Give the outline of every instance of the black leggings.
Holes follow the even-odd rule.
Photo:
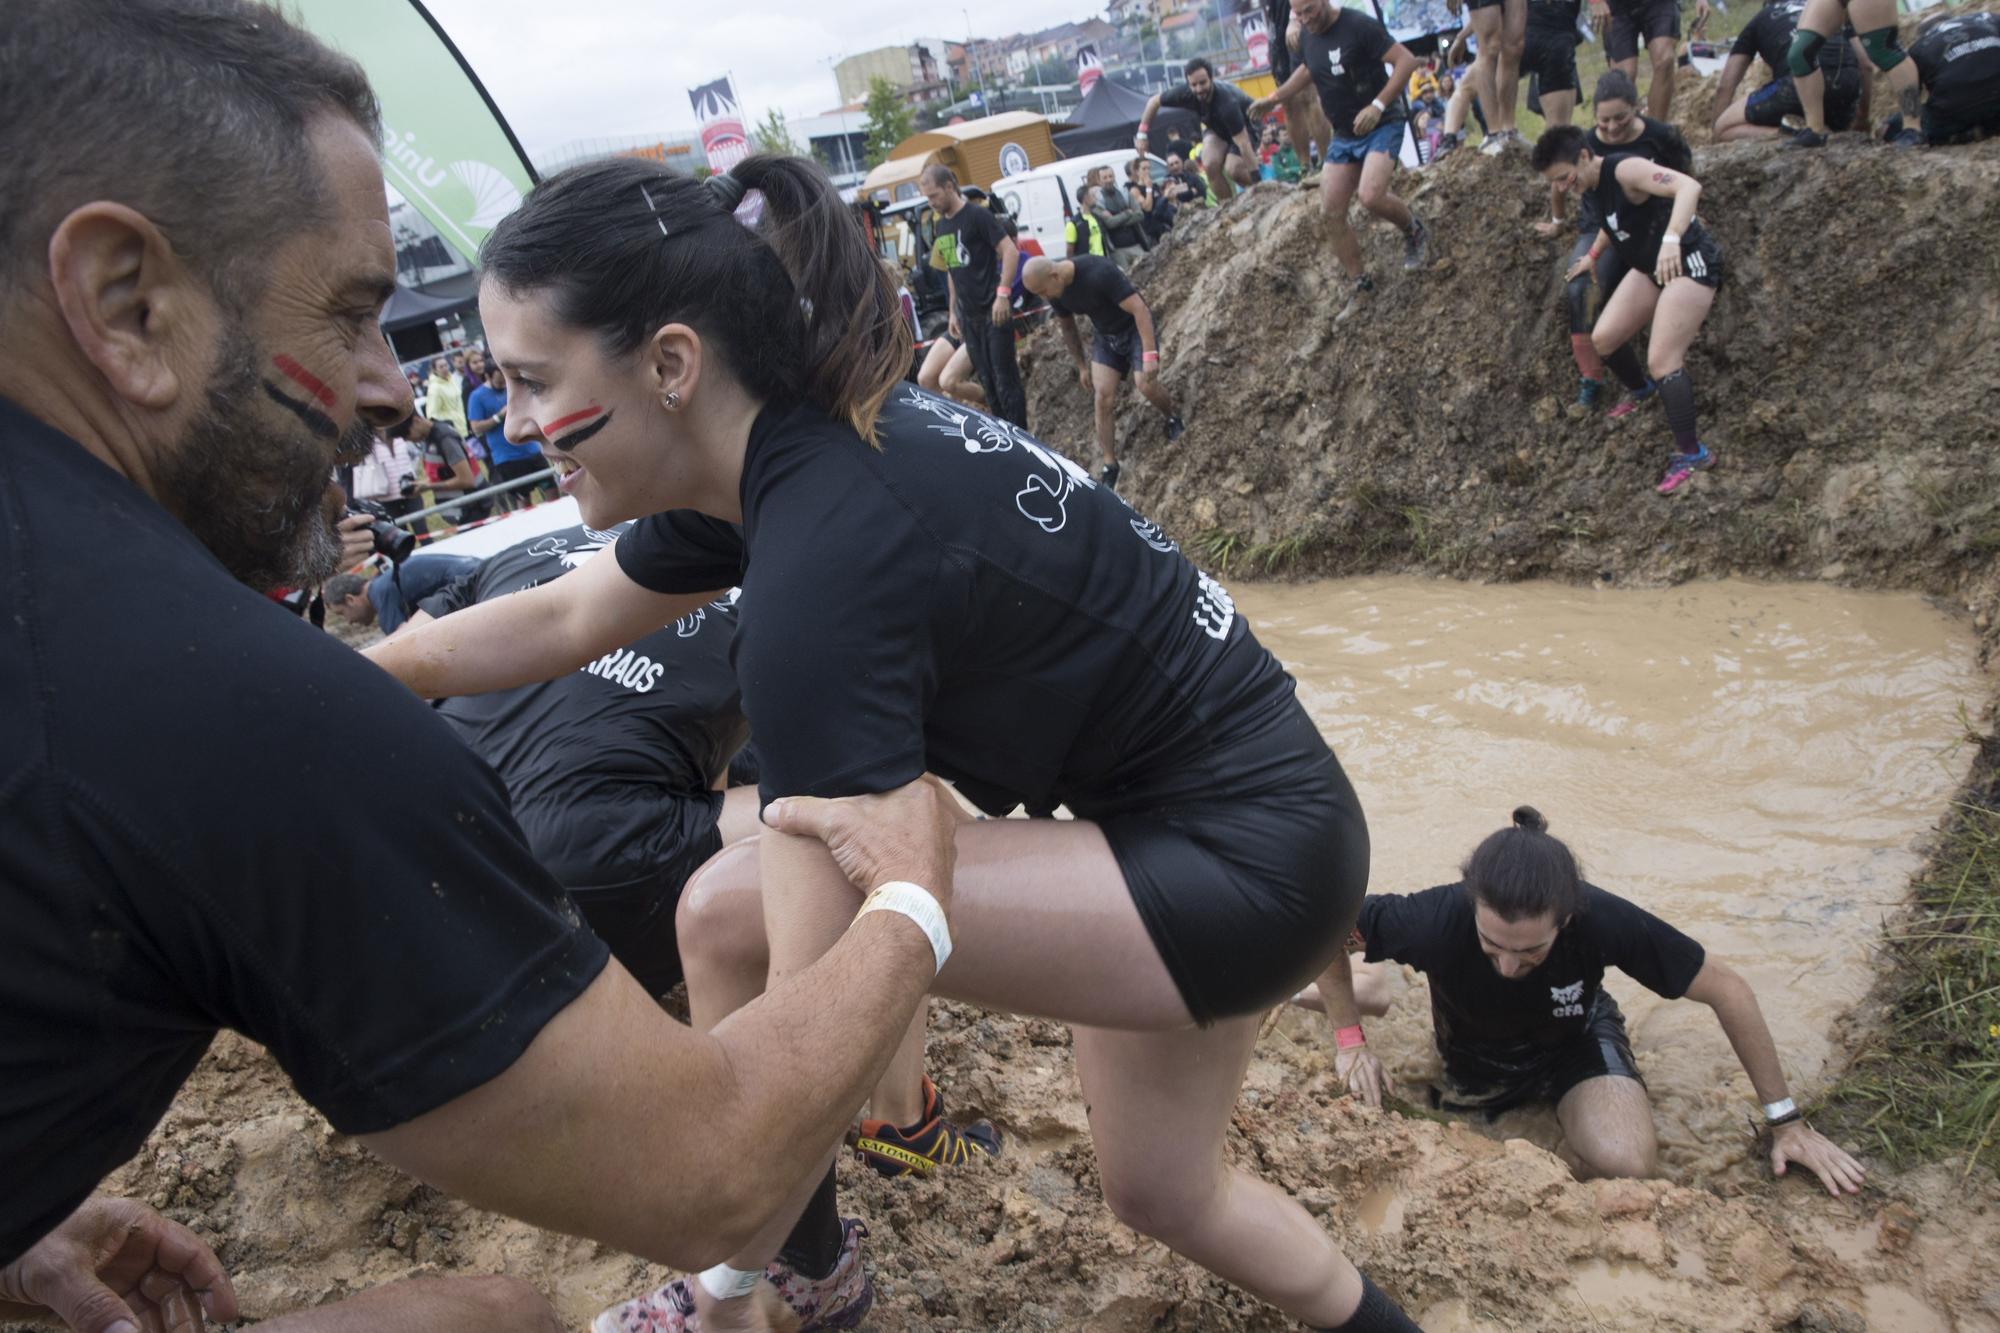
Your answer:
[[[960,329],[977,377],[986,394],[989,411],[1024,430],[1027,426],[1025,394],[1016,356],[1013,322],[995,326],[991,321],[990,308],[970,309],[968,303],[960,303]]]
[[[1571,334],[1587,334],[1594,328],[1595,317],[1590,308],[1589,296],[1593,274],[1586,272],[1568,281],[1565,288],[1565,296]],[[1627,271],[1614,247],[1607,247],[1600,255],[1595,266],[1595,280],[1599,293],[1597,308],[1599,312]],[[1580,233],[1565,265],[1564,271],[1584,256],[1601,232],[1595,228]]]

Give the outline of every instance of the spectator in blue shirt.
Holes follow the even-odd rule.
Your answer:
[[[470,429],[483,439],[495,483],[502,483],[519,479],[545,470],[547,466],[537,442],[516,443],[508,440],[504,434],[507,397],[502,370],[489,360],[485,367],[485,384],[473,392],[465,405]]]

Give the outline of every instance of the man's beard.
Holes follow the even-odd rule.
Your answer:
[[[237,580],[262,593],[281,586],[315,586],[341,567],[341,543],[322,502],[331,484],[326,445],[294,423],[271,420],[256,407],[263,400],[256,345],[238,329],[224,335],[202,408],[159,473],[159,489],[183,522]],[[370,426],[358,416],[338,442],[342,458],[365,456],[373,435]]]

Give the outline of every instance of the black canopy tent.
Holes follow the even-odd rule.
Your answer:
[[[420,287],[398,286],[381,313],[381,325],[402,361],[437,351],[439,346],[434,327],[437,319],[478,305],[479,273],[469,271]]]
[[[1108,77],[1101,77],[1071,116],[1065,127],[1054,134],[1055,147],[1067,158],[1130,146],[1149,96],[1129,88]],[[1155,152],[1162,151],[1168,140],[1176,137],[1199,143],[1201,137],[1197,119],[1191,112],[1162,107],[1149,128],[1149,144]]]

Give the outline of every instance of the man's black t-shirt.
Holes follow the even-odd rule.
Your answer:
[[[182,525],[83,448],[0,399],[0,748],[0,1177],[0,1265],[55,1226],[144,1141],[220,1027],[234,1028],[270,1048],[304,1097],[344,1133],[380,1132],[429,1111],[498,1075],[601,970],[607,953],[525,846],[500,783],[417,698],[368,661],[234,580]]]
[[[1731,56],[1760,57],[1777,77],[1788,74],[1788,58],[1794,32],[1808,0],[1771,0],[1742,28],[1731,49]],[[1849,41],[1855,34],[1851,25],[1845,25],[1841,34],[1825,42],[1818,55],[1818,65],[1829,78],[1842,77],[1857,65]]]
[[[1613,154],[1636,154],[1685,174],[1691,174],[1693,168],[1692,151],[1681,132],[1671,123],[1640,115],[1641,131],[1632,142],[1621,144],[1607,144],[1594,126],[1587,132],[1586,143],[1593,156],[1604,157]],[[1581,196],[1579,204],[1579,229],[1586,232],[1601,229],[1603,215],[1595,195],[1587,191]]]
[[[713,823],[706,796],[748,734],[730,657],[737,617],[734,594],[557,679],[504,691],[447,700],[438,709],[470,746],[497,770],[511,795],[514,813],[539,861],[570,889],[585,889],[638,879],[685,853],[688,802],[697,801],[702,822]],[[600,556],[620,534],[577,526],[537,536],[488,558],[477,571],[424,602],[421,609],[435,617],[539,585]]]
[[[1422,970],[1429,979],[1437,1046],[1448,1058],[1457,1052],[1483,1059],[1525,1048],[1555,1047],[1582,1033],[1607,967],[1616,967],[1665,999],[1681,998],[1700,970],[1706,957],[1701,944],[1625,899],[1586,884],[1583,910],[1561,930],[1548,956],[1533,970],[1512,980],[1501,976],[1480,948],[1471,897],[1459,883],[1408,895],[1371,894],[1364,900],[1357,925],[1368,962],[1390,959]]]
[[[1003,227],[987,207],[967,201],[952,217],[940,219],[937,230],[939,236],[953,238],[942,250],[961,316],[990,310],[999,286],[998,248],[1007,235]]]
[[[1386,57],[1397,42],[1380,21],[1356,10],[1335,6],[1333,23],[1321,33],[1303,24],[1300,58],[1311,74],[1323,110],[1337,138],[1356,139],[1353,118],[1383,92],[1387,80]],[[1406,100],[1394,88],[1376,128],[1406,120]]]
[[[1229,141],[1250,129],[1245,112],[1253,100],[1233,84],[1215,79],[1209,100],[1205,104],[1186,83],[1171,87],[1160,95],[1160,106],[1185,110],[1194,114],[1205,131]]]
[[[626,575],[663,593],[743,586],[735,665],[759,753],[764,798],[882,792],[934,770],[989,813],[1067,806],[1086,819],[1270,791],[1287,783],[1292,768],[1262,758],[1255,742],[1294,721],[1293,682],[1251,634],[1226,591],[1182,556],[1172,541],[1079,466],[1012,426],[903,384],[883,408],[877,450],[817,409],[767,407],[752,429],[742,483],[742,530],[683,510],[642,520],[613,548]]]
[[[1132,332],[1136,327],[1135,318],[1119,304],[1137,293],[1123,271],[1112,260],[1082,255],[1072,260],[1075,266],[1074,278],[1063,295],[1050,301],[1050,307],[1059,313],[1090,318],[1097,334],[1114,337]]]
[[[2000,102],[2000,13],[1975,13],[1942,20],[1910,45],[1909,51],[1928,94],[1928,106],[1933,115],[1949,120],[1979,116]]]
[[[1579,44],[1585,39],[1577,26],[1583,0],[1527,0],[1527,26],[1529,30],[1556,36],[1567,36],[1573,44]]]

